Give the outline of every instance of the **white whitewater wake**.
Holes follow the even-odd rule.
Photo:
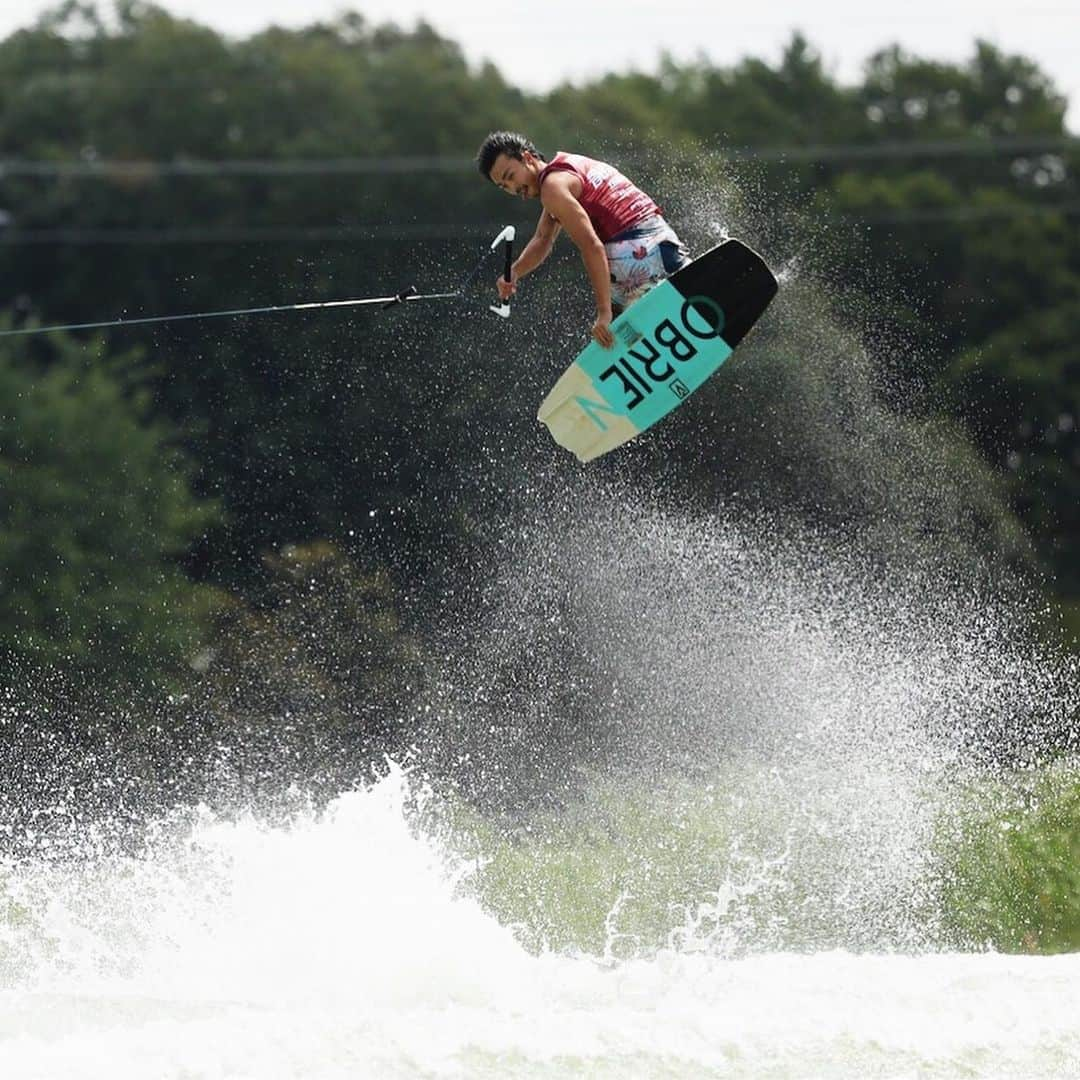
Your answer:
[[[93,855],[75,863],[23,862],[0,870],[0,1075],[23,1080],[411,1077],[780,1077],[1072,1077],[1080,1074],[1080,956],[773,954],[731,960],[696,951],[670,951],[610,964],[587,956],[533,955],[459,887],[469,870],[414,825],[408,778],[396,770],[367,789],[340,796],[323,814],[299,814],[287,825],[201,819],[165,829],[143,858]]]

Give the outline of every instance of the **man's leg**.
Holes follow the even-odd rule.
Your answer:
[[[661,281],[665,279],[690,261],[689,252],[666,222],[661,219],[654,219],[641,226],[632,228],[605,243],[610,272],[614,315],[616,303],[622,311]]]

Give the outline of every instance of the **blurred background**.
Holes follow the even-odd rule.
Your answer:
[[[455,288],[507,222],[530,235],[537,206],[508,199],[479,176],[471,158],[489,130],[520,129],[548,156],[561,148],[612,161],[652,195],[695,253],[730,233],[758,248],[782,280],[779,298],[728,367],[662,426],[586,469],[566,457],[534,420],[538,403],[586,339],[591,301],[578,256],[568,243],[521,290],[510,321],[492,318],[494,258],[460,301],[0,338],[0,749],[10,782],[0,797],[11,837],[54,824],[58,789],[123,819],[189,798],[251,798],[294,785],[333,796],[386,754],[409,760],[486,812],[515,815],[562,806],[590,770],[629,765],[691,776],[744,752],[783,758],[789,746],[860,747],[911,772],[1055,762],[1076,745],[1076,636],[1080,629],[1080,202],[1075,9],[1071,5],[913,4],[889,18],[853,4],[776,5],[743,21],[698,4],[391,4],[17,3],[0,13],[0,325],[5,329]],[[1077,947],[1080,925],[1032,902],[977,925],[973,938],[1023,950]],[[814,942],[907,941],[889,917],[831,937],[827,913],[813,927]]]

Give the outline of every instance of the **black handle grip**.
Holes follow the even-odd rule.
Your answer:
[[[505,245],[504,280],[508,282],[511,281],[512,257],[513,241],[507,238]]]

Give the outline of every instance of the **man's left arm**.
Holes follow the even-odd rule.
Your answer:
[[[594,339],[607,349],[615,343],[609,326],[613,318],[610,284],[610,271],[605,250],[585,210],[569,188],[571,173],[557,173],[547,179],[543,189],[542,200],[544,207],[559,223],[576,245],[581,253],[595,295],[597,316],[591,331]]]

